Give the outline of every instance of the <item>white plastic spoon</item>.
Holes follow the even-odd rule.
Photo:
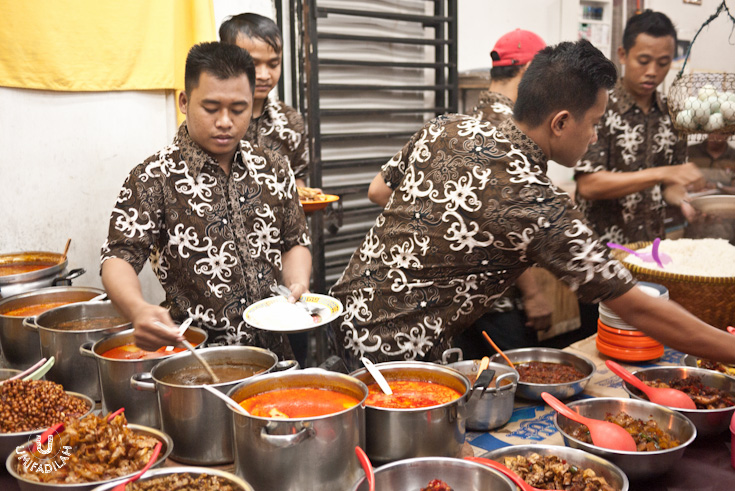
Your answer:
[[[368,358],[362,357],[361,360],[363,364],[381,389],[386,395],[392,395],[393,392],[388,383],[382,374],[379,370]]]

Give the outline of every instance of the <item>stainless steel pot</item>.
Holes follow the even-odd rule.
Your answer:
[[[109,335],[95,342],[88,342],[79,347],[79,353],[83,356],[93,359],[96,366],[95,371],[98,375],[101,389],[102,409],[104,413],[115,411],[121,407],[125,407],[125,415],[128,422],[156,428],[160,428],[160,419],[156,395],[151,392],[135,390],[131,387],[130,379],[135,374],[149,372],[160,362],[179,353],[174,351],[169,355],[151,359],[127,360],[107,358],[102,355],[111,349],[124,345],[134,343],[134,330],[130,329]],[[206,343],[207,335],[205,331],[198,328],[191,327],[185,332],[185,337],[189,342],[198,347]]]
[[[488,431],[506,424],[512,416],[516,391],[519,377],[517,372],[506,364],[492,363],[488,363],[488,370],[495,370],[495,376],[494,381],[483,393],[479,387],[476,394],[472,388],[467,405],[467,420],[466,425],[467,429],[477,431]],[[480,360],[465,360],[446,365],[456,370],[468,377],[471,382],[475,380],[479,369]]]
[[[74,270],[66,274],[68,262],[65,258],[62,262],[62,254],[42,251],[28,251],[4,254],[0,254],[0,266],[14,264],[43,264],[49,266],[32,272],[0,276],[0,298],[5,298],[29,291],[51,286],[71,286],[70,280],[79,276],[84,273],[83,269]]]
[[[375,365],[388,380],[419,380],[441,384],[455,389],[462,395],[453,402],[427,408],[407,409],[389,409],[369,406],[365,407],[367,444],[366,452],[373,463],[379,465],[406,458],[431,456],[457,457],[465,440],[466,422],[466,405],[471,386],[466,376],[451,368],[432,363],[407,361],[382,363]],[[367,385],[374,382],[372,376],[363,368],[350,374]]]
[[[60,384],[67,389],[82,393],[97,401],[101,398],[99,379],[96,374],[96,365],[94,361],[81,356],[79,350],[83,344],[99,340],[110,334],[131,328],[131,323],[125,320],[111,301],[97,301],[93,302],[82,302],[54,308],[37,316],[24,319],[23,326],[39,331],[41,356],[47,358],[54,357],[56,361],[46,375],[46,379]],[[114,319],[120,318],[119,322],[112,327],[100,329],[76,330],[67,330],[58,328],[65,322],[95,319]]]
[[[191,353],[186,352],[159,362],[150,372],[133,375],[130,380],[131,386],[137,390],[155,391],[157,395],[162,430],[174,440],[174,450],[171,457],[181,462],[196,465],[213,465],[233,462],[232,439],[232,421],[228,409],[223,402],[200,386],[193,385],[189,386],[179,385],[163,382],[162,378],[171,373],[187,367],[200,366]],[[226,346],[200,349],[199,352],[203,358],[212,364],[230,362],[234,364],[251,364],[259,367],[265,372],[269,372],[276,367],[278,360],[275,354],[265,349],[247,346]],[[245,379],[210,385],[224,393]]]
[[[0,344],[4,361],[6,365],[12,368],[25,369],[31,366],[41,358],[40,341],[38,331],[23,325],[24,318],[4,315],[5,312],[32,305],[55,302],[85,302],[105,292],[101,289],[89,287],[58,286],[45,288],[16,295],[0,300]]]
[[[308,369],[283,373],[276,373],[252,378],[240,384],[229,392],[229,396],[237,402],[268,391],[289,388],[314,388],[335,390],[349,395],[361,402],[355,406],[340,412],[318,417],[298,419],[274,418],[263,418],[250,415],[246,416],[231,409],[234,431],[235,473],[252,484],[255,489],[287,491],[298,491],[317,488],[321,491],[342,491],[349,488],[361,475],[361,468],[354,452],[355,446],[363,446],[365,439],[365,424],[363,403],[368,393],[367,388],[363,383],[346,375],[319,369]]]

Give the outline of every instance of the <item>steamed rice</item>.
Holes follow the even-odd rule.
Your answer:
[[[672,262],[664,265],[663,271],[675,274],[714,277],[735,277],[735,246],[731,245],[726,239],[691,239],[661,240],[659,248],[659,254],[666,253],[672,258]],[[650,269],[661,270],[656,263],[644,261],[630,253],[624,260],[627,263]],[[650,253],[652,249],[652,244],[645,248],[636,250],[642,253]]]
[[[314,320],[310,314],[300,306],[286,302],[277,302],[251,312],[250,317],[257,325],[267,329],[281,331],[298,330],[306,328],[314,324]]]

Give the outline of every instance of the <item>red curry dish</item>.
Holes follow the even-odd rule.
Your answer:
[[[162,347],[154,351],[147,351],[138,347],[134,344],[130,343],[113,348],[102,353],[101,356],[105,358],[121,360],[131,360],[150,359],[157,358],[180,352],[185,351],[185,348],[174,347],[173,351],[166,351],[166,347]]]
[[[30,317],[39,315],[54,308],[70,304],[75,302],[69,301],[63,301],[61,302],[52,302],[32,305],[21,307],[2,313],[2,315],[14,317]]]
[[[291,388],[274,390],[261,393],[243,400],[240,405],[252,415],[258,417],[285,418],[305,418],[322,416],[339,412],[353,407],[361,403],[358,399],[350,395],[337,391],[327,389],[307,388]]]
[[[413,380],[392,380],[387,381],[394,394],[386,396],[376,383],[368,384],[369,393],[365,405],[391,409],[409,409],[436,406],[451,402],[461,397],[461,393],[450,387],[436,383]]]
[[[520,382],[542,384],[555,384],[572,382],[583,379],[587,376],[575,367],[558,363],[532,361],[530,362],[514,363],[515,367],[519,374],[519,378]]]
[[[58,263],[9,263],[7,264],[0,264],[0,277],[26,273],[45,269],[56,265]]]

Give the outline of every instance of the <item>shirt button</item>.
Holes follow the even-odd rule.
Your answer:
[[[244,202],[245,200],[245,198],[241,196],[239,199],[240,202]]]
[[[228,223],[227,219],[224,219],[222,220],[223,224],[227,224]]]

